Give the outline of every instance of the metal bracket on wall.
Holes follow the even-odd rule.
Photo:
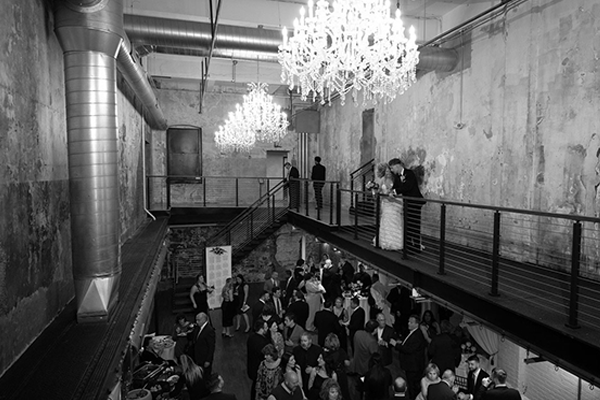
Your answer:
[[[210,15],[211,31],[211,42],[210,47],[208,53],[208,57],[205,57],[201,65],[201,75],[199,102],[199,113],[202,114],[203,103],[203,99],[204,95],[209,72],[209,67],[216,41],[216,35],[218,26],[218,22],[221,6],[223,0],[216,0],[216,12],[214,11],[213,0],[209,0]]]

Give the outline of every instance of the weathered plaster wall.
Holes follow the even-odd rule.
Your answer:
[[[73,296],[70,235],[69,196],[62,52],[53,32],[51,11],[44,1],[3,1],[0,20],[0,210],[0,310],[0,375],[9,366]]]
[[[598,31],[600,27],[600,4],[592,0],[559,0],[551,2],[530,0],[448,44],[457,48],[461,55],[458,67],[451,73],[431,72],[419,75],[417,83],[392,103],[375,105],[375,121],[376,159],[386,161],[393,157],[401,157],[422,178],[422,190],[425,197],[562,213],[600,216],[599,184],[600,180],[600,121],[597,116],[600,105],[600,75],[598,71]],[[333,176],[345,182],[350,171],[358,166],[361,132],[361,111],[374,105],[356,107],[350,100],[343,106],[338,102],[322,109],[322,131],[321,152]],[[540,243],[551,243],[553,238],[539,237]],[[586,250],[599,256],[600,250],[596,248]],[[598,232],[588,232],[597,242]],[[466,219],[466,226],[480,217]]]
[[[203,112],[199,114],[199,91],[183,84],[171,84],[166,80],[160,82],[158,93],[159,101],[170,126],[183,125],[189,125],[202,128],[202,159],[203,175],[210,176],[244,177],[265,176],[267,171],[266,156],[266,149],[274,149],[273,144],[258,143],[250,152],[227,154],[221,153],[214,143],[214,134],[224,122],[230,112],[235,111],[235,104],[242,102],[242,95],[233,93],[206,93],[203,102]],[[155,132],[152,157],[154,169],[153,174],[167,174],[166,161],[166,132]],[[202,190],[201,185],[182,185],[172,188],[172,198],[183,198],[190,202],[202,202]],[[296,137],[295,133],[288,133],[281,143],[280,149],[291,150],[295,146]]]

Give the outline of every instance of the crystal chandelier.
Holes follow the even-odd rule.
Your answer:
[[[229,113],[228,118],[215,134],[215,142],[222,151],[248,151],[256,142],[275,143],[280,141],[286,134],[289,123],[286,114],[281,111],[281,106],[273,102],[273,96],[269,95],[267,91],[268,85],[264,83],[249,83],[249,93],[243,96],[243,105],[236,104],[236,110]]]
[[[402,94],[416,79],[416,66],[419,60],[414,27],[410,27],[408,39],[404,33],[404,26],[397,8],[394,19],[390,15],[390,0],[343,0],[333,1],[331,5],[325,0],[317,0],[316,6],[309,0],[307,16],[303,6],[300,11],[300,19],[295,19],[293,36],[288,38],[287,28],[283,28],[283,43],[279,48],[278,58],[282,68],[282,81],[287,82],[291,89],[299,85],[301,98],[305,101],[311,92],[313,101],[320,95],[322,105],[331,98],[334,91],[340,93],[342,105],[347,93],[351,91],[356,100],[358,91],[362,91],[364,102],[382,99],[386,102],[393,100],[397,94]]]

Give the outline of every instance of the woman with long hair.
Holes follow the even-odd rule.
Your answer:
[[[249,308],[247,304],[249,291],[249,285],[245,281],[244,277],[241,273],[236,276],[236,281],[234,287],[234,303],[236,307],[236,331],[240,330],[241,320],[243,317],[246,327],[244,333],[249,332],[250,328],[249,318],[247,312]]]
[[[431,344],[433,337],[438,335],[442,332],[439,323],[435,319],[433,314],[431,310],[427,310],[423,312],[420,325],[420,328],[427,342]]]
[[[319,400],[321,388],[324,382],[328,379],[333,379],[337,381],[337,374],[325,360],[322,352],[318,357],[317,361],[317,365],[311,371],[309,376],[308,387],[308,400]]]
[[[340,348],[347,352],[347,336],[348,336],[346,327],[349,321],[349,314],[347,310],[344,306],[344,299],[341,297],[336,297],[333,305],[332,312],[337,316],[341,329],[338,337],[340,344]]]
[[[302,393],[302,398],[305,399],[306,397],[303,391],[303,385],[301,368],[296,362],[295,357],[292,353],[288,351],[289,352],[285,352],[281,358],[282,374],[282,380],[287,372],[294,372],[297,376],[299,384],[298,386]]]
[[[390,371],[383,366],[382,359],[380,353],[377,352],[373,354],[369,360],[369,369],[364,378],[364,386],[365,398],[372,400],[384,400],[389,397],[390,389],[392,382],[392,377]]]
[[[430,362],[425,368],[424,375],[421,380],[420,383],[421,390],[417,396],[416,400],[427,400],[427,392],[429,385],[439,383],[441,380],[440,375],[440,371],[437,365]]]
[[[187,387],[190,399],[200,399],[210,394],[206,386],[203,374],[204,372],[202,367],[197,365],[188,355],[182,354],[179,359],[182,372],[182,377],[184,378],[186,387]]]
[[[256,380],[256,400],[266,400],[274,389],[278,386],[281,380],[282,374],[281,359],[276,349],[272,344],[268,344],[262,349],[262,353],[264,356],[264,360],[260,363]]]
[[[344,398],[341,392],[340,386],[336,380],[332,379],[327,379],[323,384],[321,388],[320,394],[319,396],[320,400],[341,400]]]
[[[196,283],[191,287],[189,296],[192,302],[194,309],[195,314],[202,312],[206,313],[208,316],[208,301],[207,297],[215,288],[207,285],[204,278],[204,275],[201,273],[196,276]]]
[[[270,321],[269,326],[269,335],[272,343],[276,349],[278,353],[278,357],[281,357],[283,355],[285,347],[284,339],[282,334],[279,330],[279,326],[278,321],[275,319]]]
[[[233,321],[235,314],[235,305],[233,295],[233,283],[232,278],[227,278],[222,290],[222,304],[221,308],[222,312],[222,325],[223,327],[222,336],[229,338],[233,337]]]
[[[345,399],[350,399],[347,375],[347,369],[350,365],[350,361],[345,349],[341,348],[339,339],[337,335],[333,333],[329,333],[325,339],[324,344],[324,357],[326,362],[335,372],[338,378],[337,380],[341,388],[341,393]]]

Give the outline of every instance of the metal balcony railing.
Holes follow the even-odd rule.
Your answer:
[[[405,221],[403,250],[399,250],[403,256],[437,268],[439,274],[453,273],[461,277],[466,285],[483,284],[488,286],[490,294],[508,293],[532,306],[562,314],[568,326],[576,327],[582,324],[600,329],[600,219],[587,216],[559,214],[438,200],[428,199],[422,209],[421,235],[425,251],[408,246]],[[335,206],[340,217],[337,221],[339,230],[352,235],[354,239],[368,241],[377,247],[380,239],[379,225],[382,208],[382,197],[359,191],[340,189]],[[357,204],[357,200],[371,196],[372,202],[363,202],[361,207],[351,210],[351,204]],[[400,198],[386,198],[387,201],[402,202]]]
[[[147,180],[147,208],[152,211],[161,211],[168,210],[173,207],[247,207],[251,205],[281,181],[282,177],[245,177],[201,176],[155,175],[148,175]]]

